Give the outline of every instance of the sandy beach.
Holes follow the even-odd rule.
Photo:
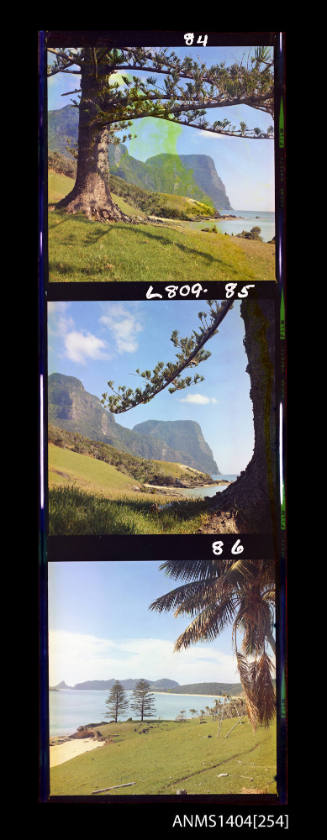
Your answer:
[[[83,753],[94,749],[103,746],[105,742],[103,741],[97,741],[93,738],[88,738],[82,739],[78,738],[65,741],[54,745],[50,745],[49,750],[49,756],[50,768],[63,763]]]

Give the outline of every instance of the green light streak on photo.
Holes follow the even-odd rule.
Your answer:
[[[285,496],[285,492],[284,483],[283,481],[282,489],[282,493],[281,514],[281,529],[284,530],[286,529],[286,511]]]
[[[285,669],[283,668],[281,684],[281,716],[284,720],[286,717],[286,684],[285,673]]]
[[[280,339],[283,340],[285,339],[285,307],[284,294],[283,290],[281,295],[280,316]]]
[[[167,120],[163,120],[150,117],[146,117],[139,120],[135,121],[132,129],[137,135],[135,139],[131,140],[129,147],[129,154],[135,158],[144,160],[152,156],[162,154],[177,154],[177,141],[182,131],[182,126],[172,123]]]

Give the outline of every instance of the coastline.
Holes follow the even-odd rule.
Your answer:
[[[163,485],[157,485],[146,483],[144,483],[143,487],[149,488],[156,489],[164,492],[165,491],[171,495],[177,495],[182,496],[183,494],[178,491],[187,490],[195,490],[200,487],[209,488],[220,485],[228,485],[233,483],[227,480],[218,480],[208,484],[198,484],[194,486],[184,487],[167,486]]]
[[[79,755],[97,748],[104,745],[105,741],[97,741],[93,738],[87,738],[83,739],[79,738],[72,738],[71,736],[67,736],[67,740],[63,740],[49,745],[49,764],[50,768],[66,762]]]
[[[182,693],[166,691],[154,691],[154,689],[152,693],[163,695],[186,697],[196,697],[211,698],[215,699],[219,697],[223,697],[223,695],[215,694],[200,694]]]

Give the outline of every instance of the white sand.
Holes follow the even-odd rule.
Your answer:
[[[104,745],[105,741],[96,741],[92,738],[87,738],[83,739],[73,739],[49,747],[49,752],[50,768],[68,761],[78,755]]]

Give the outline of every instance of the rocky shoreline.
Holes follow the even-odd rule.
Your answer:
[[[90,723],[83,726],[79,726],[75,732],[71,734],[50,736],[49,741],[49,746],[56,746],[71,741],[88,739],[92,739],[95,741],[101,741],[105,740],[97,728],[98,727],[106,725],[109,721],[103,721],[96,723]]]

